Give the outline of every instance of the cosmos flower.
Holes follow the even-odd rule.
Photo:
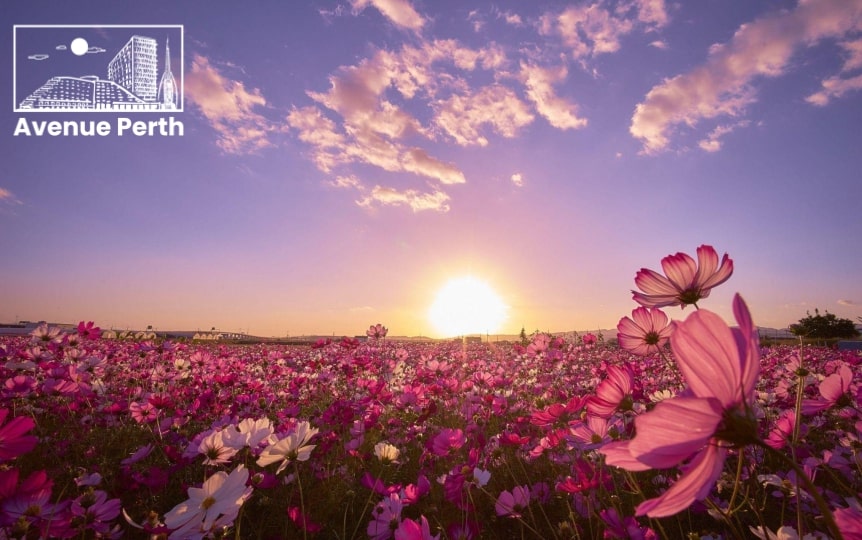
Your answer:
[[[622,317],[617,326],[617,338],[620,347],[634,354],[642,356],[656,353],[664,347],[670,336],[672,328],[669,324],[668,316],[659,309],[650,309],[643,307],[639,307],[632,311],[631,317]]]
[[[432,536],[430,530],[430,526],[427,519],[423,514],[418,522],[408,518],[402,521],[394,532],[394,540],[439,540],[440,534]]]
[[[370,326],[366,333],[367,336],[371,338],[376,339],[384,338],[388,334],[388,329],[381,324],[379,322],[378,324]]]
[[[290,461],[308,461],[311,451],[317,446],[308,444],[311,438],[319,432],[318,428],[311,428],[307,421],[302,421],[295,427],[294,431],[284,438],[265,448],[256,463],[261,467],[281,461],[281,463],[275,474],[278,474],[284,470]]]
[[[684,474],[660,496],[643,502],[636,509],[637,516],[662,517],[672,515],[686,508],[709,493],[721,472],[728,449],[757,442],[757,421],[752,411],[754,392],[760,369],[760,353],[758,336],[747,307],[740,296],[736,295],[733,302],[733,310],[739,328],[730,329],[717,315],[703,310],[693,313],[682,323],[674,323],[676,327],[671,338],[671,346],[689,390],[685,395],[661,401],[654,409],[635,418],[636,435],[633,439],[605,445],[599,452],[605,455],[607,463],[632,471],[669,468],[680,464]]]
[[[528,486],[517,486],[510,492],[506,490],[500,493],[496,502],[495,507],[496,514],[499,516],[513,517],[517,518],[522,516],[523,511],[529,506],[530,500],[530,490]]]
[[[217,472],[208,478],[200,488],[188,488],[189,499],[177,505],[165,515],[164,523],[172,532],[169,538],[200,537],[218,527],[230,525],[236,517],[244,501],[251,495],[253,488],[246,486],[249,474],[243,465],[239,466],[229,474],[222,471]]]
[[[0,461],[4,461],[13,459],[32,450],[38,441],[37,437],[25,434],[36,426],[32,418],[24,416],[19,416],[12,419],[0,428]],[[0,423],[4,422],[9,413],[9,409],[0,409]]]
[[[607,378],[599,384],[594,395],[587,398],[586,407],[589,413],[607,419],[619,409],[630,409],[632,405],[631,394],[634,383],[634,372],[629,364],[620,365],[610,365],[607,370]]]
[[[802,403],[802,411],[804,415],[815,414],[836,405],[847,407],[851,405],[850,392],[853,379],[853,373],[849,365],[843,364],[836,373],[830,375],[820,382],[819,387],[820,399],[805,399]]]
[[[396,447],[386,442],[378,442],[374,447],[374,455],[384,464],[396,463],[400,454],[400,450]]]
[[[679,305],[683,307],[690,304],[696,305],[698,301],[709,296],[711,289],[725,282],[733,274],[733,262],[725,253],[719,266],[718,254],[713,247],[708,245],[702,245],[697,248],[698,263],[688,255],[680,252],[662,259],[661,264],[666,277],[652,270],[644,268],[637,272],[635,282],[640,291],[632,291],[634,300],[643,307],[654,308]]]

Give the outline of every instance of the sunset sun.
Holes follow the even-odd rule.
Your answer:
[[[439,290],[429,310],[429,319],[437,332],[448,337],[480,333],[490,333],[497,332],[507,317],[508,307],[494,290],[485,282],[473,277],[467,276],[450,280]]]

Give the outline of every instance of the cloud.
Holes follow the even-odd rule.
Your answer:
[[[67,50],[67,45],[63,44],[60,44],[55,47],[56,50]]]
[[[510,89],[499,85],[485,86],[475,93],[456,94],[445,100],[438,101],[435,105],[436,109],[434,124],[455,140],[459,145],[466,146],[475,145],[488,146],[488,139],[481,133],[483,127],[487,126],[495,132],[507,138],[513,138],[519,129],[533,121],[534,117],[530,112],[528,106]]]
[[[399,191],[393,188],[376,185],[369,195],[356,203],[363,207],[371,207],[376,204],[394,206],[406,205],[410,207],[414,213],[427,210],[447,213],[450,208],[447,202],[450,198],[447,194],[441,191],[435,191],[431,193],[421,193],[411,189]]]
[[[806,98],[807,102],[817,106],[825,106],[833,99],[842,97],[846,93],[856,90],[862,89],[862,74],[847,77],[847,73],[862,68],[862,38],[852,41],[846,41],[840,44],[847,54],[847,58],[839,74],[823,80],[821,84],[822,89]]]
[[[252,153],[273,145],[268,137],[278,129],[255,109],[266,106],[266,100],[258,89],[247,90],[242,82],[228,79],[204,57],[196,54],[193,58],[191,68],[185,76],[185,96],[197,106],[218,134],[217,144],[224,152],[232,154]]]
[[[27,58],[30,60],[41,61],[49,58],[49,55],[45,54],[32,54],[34,55],[29,55]]]
[[[661,40],[655,40],[650,43],[650,46],[662,50],[667,50],[669,47],[665,41]]]
[[[631,134],[642,141],[644,154],[652,154],[667,150],[672,130],[679,125],[694,126],[702,120],[723,116],[738,117],[757,97],[752,83],[759,77],[778,77],[784,73],[794,52],[800,48],[812,45],[825,38],[839,38],[852,31],[862,29],[862,4],[843,0],[809,0],[800,3],[795,9],[776,12],[741,26],[728,43],[711,46],[707,61],[689,72],[671,78],[652,88],[635,110],[630,128]]]
[[[699,147],[703,150],[710,153],[719,151],[722,146],[721,138],[726,135],[732,132],[739,127],[746,127],[750,122],[746,120],[730,124],[722,125],[718,126],[709,133],[706,138],[698,142]]]
[[[851,300],[843,299],[838,299],[837,304],[844,306],[853,306],[857,305],[857,303]]]
[[[106,52],[106,49],[100,47],[94,46],[90,46],[86,52],[86,54],[100,54]]]
[[[515,173],[511,175],[510,179],[514,185],[518,187],[522,187],[523,185],[523,175],[520,173]]]
[[[343,188],[362,189],[362,184],[360,180],[354,175],[350,175],[344,176],[338,175],[334,180],[329,182],[329,185],[339,188]]]
[[[425,24],[425,20],[412,6],[408,0],[351,0],[351,5],[356,12],[360,12],[366,7],[370,5],[374,7],[397,26],[419,32]]]
[[[564,65],[557,68],[545,68],[521,62],[521,78],[525,85],[529,99],[535,103],[538,112],[549,121],[552,126],[561,129],[577,129],[587,126],[587,120],[577,116],[577,106],[556,95],[553,89],[554,84],[565,79],[567,75],[567,69]]]
[[[20,201],[8,190],[4,188],[0,187],[0,201],[11,203],[16,203],[20,204]]]
[[[647,30],[654,30],[667,24],[668,18],[663,0],[636,0],[632,2],[618,2],[613,10],[606,8],[606,2],[569,6],[559,13],[547,12],[540,17],[539,31],[542,35],[559,37],[575,59],[582,59],[600,54],[617,52],[621,47],[620,39],[638,27],[643,27]]]
[[[504,21],[508,24],[514,26],[521,26],[524,24],[522,19],[520,15],[513,13],[509,12],[505,12],[501,14]]]

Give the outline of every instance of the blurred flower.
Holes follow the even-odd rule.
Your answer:
[[[458,428],[445,428],[432,440],[432,450],[435,455],[442,456],[448,455],[452,450],[456,450],[462,447],[466,443],[466,438],[462,430]]]
[[[430,526],[426,517],[422,515],[418,523],[408,518],[402,521],[394,532],[394,540],[439,540],[440,534],[432,536],[430,530]]]
[[[671,339],[672,348],[688,387],[687,395],[662,401],[651,411],[635,418],[636,435],[632,440],[606,444],[599,452],[605,455],[607,463],[632,471],[669,468],[684,462],[682,475],[662,496],[642,502],[636,509],[636,516],[663,517],[677,513],[708,494],[721,472],[728,449],[757,442],[757,421],[751,408],[754,402],[754,390],[759,374],[760,353],[758,336],[747,307],[740,296],[735,295],[733,309],[739,328],[730,329],[717,315],[703,310],[695,312],[682,323],[677,323]]]
[[[699,300],[708,297],[711,289],[725,282],[733,273],[733,262],[725,253],[719,266],[718,254],[713,247],[708,245],[701,245],[697,250],[698,262],[696,263],[689,255],[679,252],[662,259],[661,264],[666,277],[652,270],[644,268],[637,272],[635,282],[640,291],[633,291],[633,299],[643,307],[654,308],[679,305],[683,307],[690,304],[696,305]]]
[[[655,353],[662,349],[669,339],[672,330],[667,315],[659,309],[650,309],[643,307],[639,307],[632,311],[632,317],[622,317],[617,326],[619,347],[637,355],[644,356]]]
[[[81,320],[77,326],[77,333],[82,339],[93,340],[99,339],[101,335],[101,329],[98,327],[96,327],[93,321],[85,322]]]

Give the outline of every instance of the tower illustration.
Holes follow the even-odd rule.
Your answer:
[[[165,67],[160,79],[158,90],[158,100],[163,109],[173,110],[177,108],[178,92],[178,88],[170,66],[170,60],[169,37],[166,41],[165,58]]]

